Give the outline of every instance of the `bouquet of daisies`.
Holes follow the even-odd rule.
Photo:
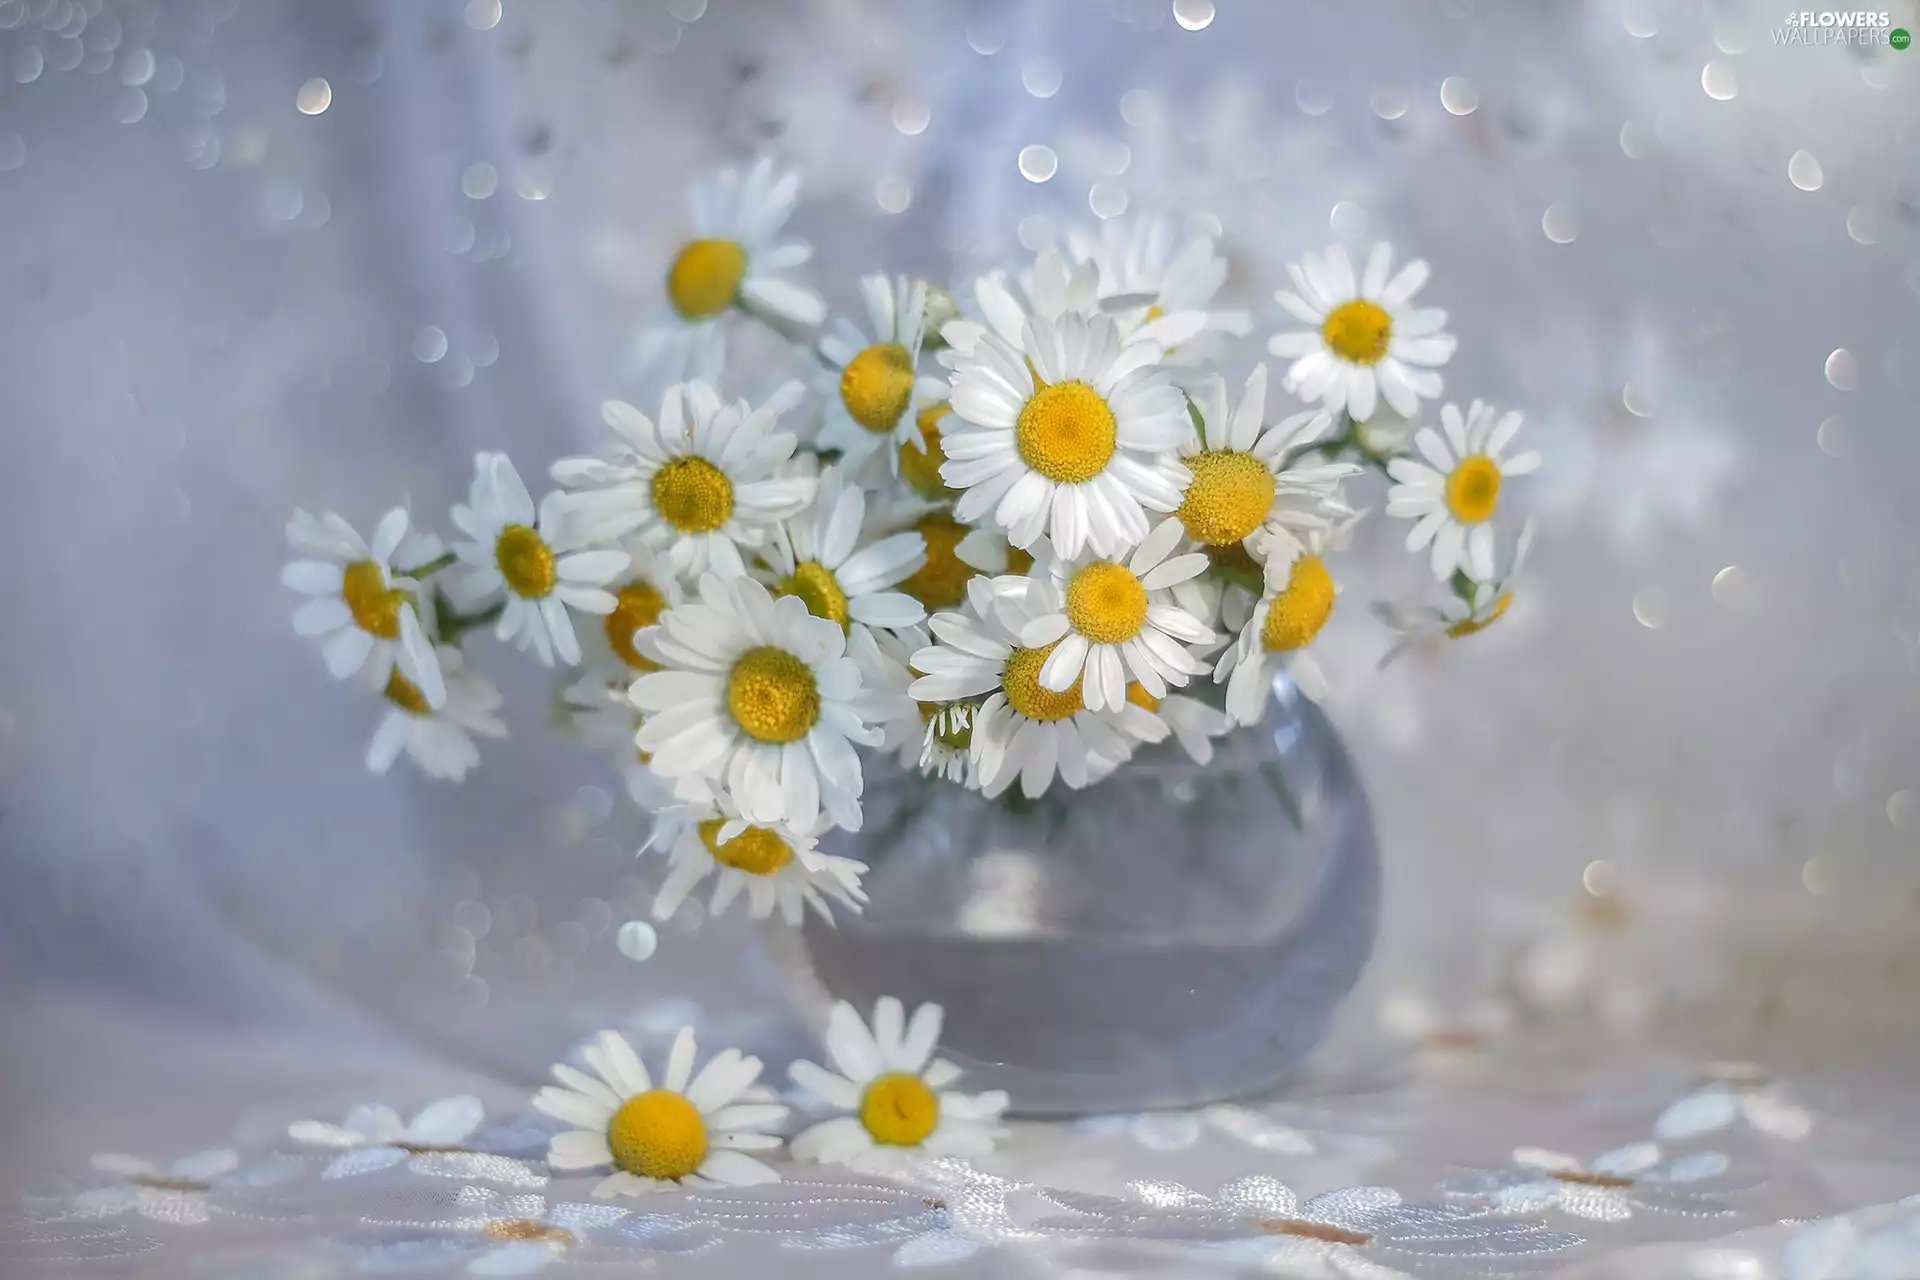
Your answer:
[[[608,450],[552,464],[555,489],[537,500],[505,454],[480,454],[450,548],[395,509],[365,538],[338,515],[295,514],[285,585],[309,597],[293,618],[338,678],[357,678],[386,705],[367,758],[381,772],[404,753],[428,775],[458,780],[478,762],[476,738],[503,735],[499,694],[463,661],[462,640],[476,628],[577,674],[563,695],[570,723],[617,754],[631,796],[655,816],[650,845],[671,861],[655,910],[663,918],[711,875],[716,913],[743,892],[754,915],[860,907],[862,863],[819,850],[824,831],[860,829],[867,770],[904,767],[991,796],[1093,786],[1144,744],[1170,739],[1204,765],[1216,737],[1260,719],[1278,669],[1311,691],[1323,681],[1310,655],[1339,591],[1331,564],[1360,515],[1348,487],[1373,472],[1389,481],[1384,508],[1448,591],[1441,604],[1379,613],[1407,641],[1479,631],[1505,611],[1530,536],[1503,541],[1494,523],[1505,481],[1537,467],[1538,454],[1512,451],[1520,414],[1442,403],[1437,427],[1413,428],[1456,347],[1443,310],[1417,304],[1429,270],[1375,245],[1358,269],[1343,248],[1301,258],[1275,299],[1288,318],[1266,349],[1287,364],[1275,388],[1263,363],[1232,387],[1215,369],[1253,329],[1250,315],[1212,307],[1228,268],[1212,235],[1177,236],[1166,221],[1117,222],[952,292],[906,277],[860,279],[861,315],[835,318],[794,275],[811,251],[783,235],[799,182],[764,161],[693,190],[693,234],[665,271],[666,304],[635,349],[641,381],[666,387],[656,403],[605,402]],[[730,333],[760,323],[791,340],[816,373],[750,400],[721,393]]]

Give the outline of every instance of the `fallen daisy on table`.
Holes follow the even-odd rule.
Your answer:
[[[870,1173],[896,1171],[936,1156],[977,1156],[989,1152],[1004,1132],[998,1122],[1009,1101],[1006,1092],[995,1090],[975,1095],[950,1090],[962,1073],[958,1067],[934,1055],[943,1020],[942,1007],[930,1003],[919,1006],[908,1020],[900,1000],[885,996],[876,1003],[871,1029],[847,1001],[836,1002],[831,1012],[824,1044],[835,1071],[801,1059],[788,1067],[792,1083],[828,1107],[847,1113],[811,1126],[791,1141],[795,1158],[843,1165]]]
[[[594,1075],[560,1063],[551,1070],[559,1085],[544,1086],[532,1099],[535,1110],[578,1127],[553,1136],[547,1161],[556,1174],[612,1166],[614,1171],[593,1190],[595,1198],[639,1194],[669,1186],[749,1185],[780,1180],[777,1172],[746,1152],[777,1149],[782,1140],[766,1130],[783,1120],[788,1110],[755,1087],[762,1061],[730,1047],[718,1052],[695,1074],[696,1041],[692,1028],[683,1028],[674,1040],[658,1085],[624,1036],[605,1030],[581,1050]]]

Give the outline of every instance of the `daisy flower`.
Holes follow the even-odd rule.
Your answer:
[[[1730,1163],[1723,1153],[1705,1151],[1665,1161],[1657,1143],[1639,1141],[1601,1153],[1587,1165],[1568,1154],[1526,1146],[1514,1149],[1512,1170],[1481,1170],[1442,1184],[1441,1190],[1448,1198],[1503,1214],[1535,1213],[1553,1207],[1572,1215],[1598,1221],[1625,1221],[1637,1210],[1695,1217],[1727,1217],[1736,1211],[1716,1198],[1715,1192],[1751,1189],[1753,1181],[1724,1178]]]
[[[295,632],[319,640],[329,671],[338,679],[347,679],[369,667],[380,682],[397,667],[437,709],[446,697],[442,678],[415,606],[416,583],[393,575],[392,559],[405,548],[414,564],[435,558],[439,549],[418,536],[408,539],[409,516],[405,508],[394,508],[383,517],[368,543],[342,517],[330,512],[319,518],[299,509],[285,530],[290,544],[303,558],[285,565],[281,579],[286,586],[309,597],[293,617]]]
[[[981,335],[992,332],[1010,346],[1020,348],[1029,316],[1055,321],[1069,313],[1090,317],[1099,313],[1099,269],[1089,262],[1072,268],[1054,248],[1040,251],[1022,289],[1009,281],[1005,271],[996,269],[976,279],[973,296],[982,321],[962,318],[944,323],[939,334],[951,350],[941,353],[941,361],[950,368],[957,367],[962,357],[971,355]]]
[[[982,334],[953,376],[953,426],[942,441],[948,459],[940,471],[949,486],[963,491],[954,514],[964,524],[991,518],[1015,547],[1026,549],[1045,534],[1063,557],[1077,557],[1088,545],[1102,555],[1120,555],[1147,537],[1146,509],[1171,512],[1179,505],[1184,476],[1177,464],[1156,469],[1155,456],[1178,446],[1190,430],[1185,397],[1159,367],[1160,347],[1147,341],[1122,347],[1112,319],[1065,314],[1056,321],[1037,316],[1027,322],[1019,348],[992,333]]]
[[[70,1213],[79,1218],[107,1218],[133,1213],[150,1220],[178,1225],[204,1225],[210,1218],[211,1192],[240,1166],[239,1152],[226,1148],[203,1150],[177,1159],[164,1168],[146,1159],[112,1152],[93,1156],[91,1168],[114,1179],[111,1183],[84,1191],[73,1200]]]
[[[903,591],[893,590],[925,565],[927,544],[918,532],[909,531],[886,536],[856,550],[866,519],[866,493],[845,482],[846,471],[837,465],[820,475],[816,500],[808,511],[775,527],[761,558],[772,571],[776,595],[797,597],[814,617],[830,621],[845,629],[854,621],[870,627],[893,628],[911,626],[925,620],[925,606]]]
[[[1126,685],[1126,702],[1151,714],[1164,723],[1186,753],[1195,763],[1203,766],[1209,763],[1214,753],[1212,739],[1225,735],[1233,726],[1231,719],[1222,711],[1196,698],[1180,694],[1152,695],[1137,681]]]
[[[1206,571],[1210,562],[1203,553],[1171,554],[1185,536],[1179,520],[1162,521],[1125,561],[1086,554],[1069,561],[1045,554],[1041,571],[1050,579],[1057,607],[1034,618],[1019,634],[1024,647],[1050,650],[1039,674],[1040,688],[1056,694],[1081,686],[1089,711],[1118,710],[1128,702],[1126,687],[1130,679],[1155,698],[1166,696],[1168,685],[1185,686],[1190,676],[1209,670],[1183,646],[1214,642],[1214,632],[1173,600],[1169,589]]]
[[[656,624],[664,611],[682,602],[685,592],[664,551],[639,536],[628,536],[614,545],[630,557],[626,571],[606,584],[614,599],[614,607],[602,617],[600,625],[586,628],[581,636],[582,664],[591,670],[627,675],[658,668],[634,647],[634,635],[640,630]]]
[[[1361,471],[1357,464],[1333,462],[1304,463],[1296,460],[1302,452],[1325,437],[1334,419],[1325,411],[1307,411],[1263,427],[1268,374],[1263,363],[1250,374],[1238,403],[1229,414],[1224,381],[1208,378],[1193,399],[1200,416],[1201,430],[1189,433],[1178,448],[1178,464],[1189,476],[1176,515],[1189,536],[1217,555],[1240,547],[1257,563],[1265,562],[1268,545],[1281,535],[1297,535],[1328,528],[1336,517],[1352,514],[1340,501],[1339,483]]]
[[[1271,665],[1292,671],[1305,685],[1324,689],[1325,677],[1305,649],[1325,625],[1333,609],[1337,588],[1322,558],[1329,536],[1315,533],[1304,544],[1289,538],[1272,542],[1264,571],[1262,592],[1233,643],[1222,652],[1214,671],[1215,682],[1227,684],[1226,712],[1237,724],[1252,725],[1263,716],[1272,688]]]
[[[578,664],[582,654],[569,609],[605,616],[617,603],[604,586],[628,567],[629,555],[612,549],[582,550],[575,530],[566,516],[564,494],[549,493],[537,511],[527,488],[505,453],[480,453],[467,504],[453,507],[452,520],[469,537],[452,548],[468,572],[451,584],[449,595],[458,608],[469,611],[504,592],[506,602],[495,629],[496,638],[533,651],[543,664],[551,666],[556,653],[564,664]]]
[[[694,237],[677,248],[665,278],[668,307],[641,331],[634,352],[634,375],[652,389],[691,378],[718,382],[726,361],[725,317],[735,309],[806,329],[820,324],[826,311],[819,297],[784,274],[808,262],[812,250],[805,242],[778,238],[793,210],[800,182],[797,171],[776,172],[770,158],[761,158],[744,174],[730,167],[694,185],[688,194]]]
[[[1393,252],[1387,243],[1375,244],[1357,281],[1346,251],[1338,246],[1287,267],[1295,289],[1274,295],[1283,308],[1313,329],[1274,334],[1267,345],[1271,355],[1293,360],[1285,379],[1288,389],[1308,401],[1319,400],[1330,413],[1344,410],[1358,423],[1371,419],[1381,398],[1402,417],[1414,417],[1420,398],[1438,398],[1444,385],[1436,369],[1452,358],[1457,340],[1442,331],[1447,313],[1440,308],[1413,308],[1412,299],[1428,279],[1429,266],[1419,259],[1408,263],[1389,278]]]
[[[939,1004],[921,1004],[908,1019],[899,1000],[884,996],[876,1002],[871,1030],[849,1002],[837,1001],[830,1015],[824,1043],[834,1071],[802,1059],[789,1066],[791,1082],[824,1104],[846,1114],[813,1125],[792,1139],[792,1152],[798,1159],[840,1164],[866,1172],[896,1171],[929,1157],[986,1155],[1005,1132],[998,1123],[1009,1097],[999,1089],[971,1096],[948,1089],[963,1073],[951,1063],[934,1057],[944,1014]]]
[[[831,384],[824,390],[825,418],[816,442],[821,449],[838,451],[848,472],[868,475],[862,465],[883,450],[894,475],[900,475],[902,451],[912,446],[927,454],[914,402],[944,395],[945,385],[937,379],[919,380],[916,371],[926,327],[927,286],[900,276],[890,283],[884,275],[863,276],[860,285],[871,323],[872,338],[843,318],[819,342],[819,352],[832,370]]]
[[[638,648],[665,669],[638,677],[629,695],[646,718],[634,741],[652,756],[653,768],[677,782],[723,781],[747,819],[758,824],[783,821],[810,830],[823,806],[837,826],[859,829],[862,769],[851,744],[878,745],[882,734],[870,723],[878,717],[838,624],[811,616],[798,597],[774,597],[758,581],[707,574],[700,579],[698,599],[664,613],[660,625],[640,634]]]
[[[854,859],[821,853],[816,838],[828,825],[821,821],[804,830],[784,822],[757,824],[746,821],[732,797],[723,793],[708,803],[670,808],[657,813],[653,833],[644,849],[662,848],[672,865],[654,900],[653,913],[657,920],[668,920],[701,881],[714,875],[714,890],[707,911],[716,918],[743,892],[747,898],[749,914],[758,920],[770,917],[777,907],[785,923],[797,927],[809,905],[828,923],[834,923],[827,899],[832,898],[857,914],[866,898],[858,883],[867,865]]]
[[[745,572],[739,549],[760,546],[773,523],[800,513],[813,498],[815,479],[807,473],[785,474],[798,442],[792,433],[773,429],[777,418],[800,401],[802,387],[788,382],[754,410],[743,400],[725,406],[709,384],[695,382],[669,387],[663,396],[658,425],[624,401],[606,401],[601,416],[621,442],[611,460],[589,457],[563,459],[552,466],[553,479],[574,491],[568,513],[588,537],[609,540],[634,533],[665,550],[666,565],[674,575],[693,576],[710,569],[730,576]]]
[[[1505,477],[1529,474],[1540,466],[1541,456],[1532,450],[1503,460],[1502,454],[1522,424],[1522,414],[1513,410],[1496,418],[1494,408],[1476,399],[1463,419],[1456,404],[1444,404],[1440,414],[1445,435],[1426,427],[1415,433],[1415,444],[1425,463],[1408,456],[1391,460],[1388,471],[1395,483],[1387,498],[1387,515],[1418,520],[1405,541],[1409,551],[1418,551],[1431,544],[1431,570],[1442,582],[1462,566],[1478,582],[1494,577],[1494,537],[1491,525]]]
[[[1251,316],[1245,311],[1208,311],[1208,306],[1225,282],[1229,268],[1213,237],[1197,233],[1180,242],[1172,220],[1161,215],[1103,221],[1096,237],[1077,227],[1067,231],[1068,250],[1077,261],[1092,263],[1097,271],[1099,295],[1109,310],[1120,299],[1132,304],[1119,316],[1132,337],[1150,339],[1174,352],[1199,334],[1245,335],[1251,328]]]
[[[297,1143],[343,1151],[320,1175],[329,1179],[375,1172],[429,1152],[465,1151],[464,1146],[485,1119],[481,1102],[470,1094],[440,1099],[423,1107],[411,1120],[403,1120],[394,1109],[381,1105],[358,1106],[349,1111],[339,1125],[310,1119],[290,1123],[287,1135]]]
[[[395,668],[378,691],[390,704],[367,749],[366,764],[376,774],[385,774],[403,750],[427,776],[457,782],[480,761],[474,735],[503,739],[508,731],[497,715],[504,698],[483,678],[464,669],[463,654],[452,646],[439,646],[436,656],[445,681],[445,699],[437,710],[428,704],[423,692]]]
[[[690,1026],[677,1033],[658,1086],[627,1040],[614,1031],[603,1031],[582,1052],[594,1076],[562,1063],[551,1068],[559,1084],[542,1087],[531,1102],[537,1111],[578,1127],[553,1136],[547,1162],[557,1173],[612,1165],[614,1171],[593,1190],[595,1198],[637,1194],[673,1186],[749,1185],[779,1181],[779,1174],[746,1152],[778,1148],[781,1139],[765,1131],[785,1118],[787,1107],[761,1100],[766,1091],[755,1087],[763,1063],[730,1047],[716,1054],[695,1075],[696,1038]]]
[[[1379,665],[1384,668],[1413,645],[1440,635],[1453,640],[1476,634],[1501,619],[1512,603],[1515,583],[1525,565],[1534,535],[1535,522],[1527,521],[1505,566],[1496,565],[1496,573],[1489,581],[1457,580],[1456,593],[1439,605],[1407,610],[1376,603],[1373,612],[1390,628],[1403,637],[1382,658]]]
[[[968,583],[968,610],[935,614],[929,624],[937,642],[913,655],[913,668],[926,673],[911,684],[909,694],[918,701],[937,704],[980,700],[969,731],[971,748],[984,794],[996,797],[1019,776],[1023,791],[1030,799],[1045,792],[1056,772],[1069,787],[1082,788],[1129,756],[1131,749],[1116,711],[1093,712],[1086,707],[1078,680],[1065,691],[1050,691],[1040,684],[1040,672],[1059,642],[1035,648],[1022,643],[1026,626],[1063,606],[1051,583],[1045,580],[977,577]]]

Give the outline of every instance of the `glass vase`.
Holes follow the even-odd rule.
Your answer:
[[[1020,1114],[1063,1115],[1188,1106],[1267,1090],[1283,1082],[1321,1038],[1371,953],[1376,925],[1380,877],[1368,806],[1351,762],[1327,716],[1282,677],[1263,722],[1219,739],[1211,763],[1196,766],[1173,741],[1143,750],[1106,780],[1080,792],[1056,783],[1036,801],[1010,794],[991,800],[950,783],[893,771],[869,779],[865,829],[822,846],[867,861],[865,914],[839,912],[834,926],[809,917],[796,946],[804,1013],[823,1026],[830,999],[845,998],[866,1014],[881,995],[945,1006],[942,1054],[967,1070],[966,1089],[1005,1088]]]

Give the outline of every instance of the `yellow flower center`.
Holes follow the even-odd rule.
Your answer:
[[[1450,638],[1461,638],[1477,633],[1496,622],[1508,608],[1512,599],[1512,592],[1508,591],[1499,595],[1488,612],[1479,618],[1469,617],[1448,627],[1445,633]]]
[[[965,599],[966,582],[977,572],[957,556],[957,547],[969,530],[945,511],[933,511],[923,517],[912,526],[921,534],[926,546],[926,559],[924,564],[900,584],[900,589],[931,610],[952,609]]]
[[[548,1224],[535,1219],[501,1219],[488,1222],[484,1228],[484,1234],[492,1239],[517,1242],[528,1241],[543,1241],[559,1246],[571,1245],[573,1236],[566,1229]]]
[[[1305,554],[1297,558],[1291,567],[1287,585],[1271,602],[1261,633],[1262,644],[1269,650],[1278,652],[1298,649],[1309,643],[1327,621],[1334,604],[1334,582],[1319,556]]]
[[[803,738],[819,718],[820,700],[815,678],[806,663],[790,652],[774,646],[759,646],[748,650],[735,662],[729,677],[726,696],[729,711],[736,723],[751,737],[763,743],[783,744]]]
[[[1148,693],[1140,683],[1136,681],[1127,683],[1125,692],[1127,701],[1150,712],[1156,712],[1162,700]]]
[[[908,1072],[889,1072],[876,1077],[866,1086],[860,1106],[860,1121],[876,1144],[905,1147],[918,1146],[934,1131],[939,1121],[939,1099],[919,1076]]]
[[[1009,705],[1013,710],[1031,720],[1048,721],[1063,719],[1083,710],[1082,677],[1077,677],[1067,691],[1057,692],[1042,687],[1039,682],[1039,671],[1059,641],[1038,648],[1016,648],[1005,662],[1002,675],[1002,686]]]
[[[703,534],[718,530],[731,516],[734,503],[733,486],[727,475],[704,457],[689,455],[673,459],[656,472],[651,485],[651,497],[656,510],[678,531],[684,534]]]
[[[1189,535],[1210,546],[1222,546],[1239,542],[1258,529],[1274,503],[1276,478],[1266,465],[1249,453],[1213,449],[1186,460],[1193,477],[1177,513]]]
[[[1369,365],[1376,363],[1387,355],[1392,327],[1392,317],[1382,308],[1371,301],[1353,300],[1336,307],[1326,318],[1322,327],[1323,339],[1340,358],[1354,364]]]
[[[793,573],[782,579],[777,588],[778,595],[799,597],[813,616],[831,621],[846,629],[849,619],[847,598],[830,570],[816,561],[809,560],[798,563]]]
[[[1148,609],[1148,594],[1139,578],[1123,564],[1109,561],[1094,561],[1074,572],[1068,583],[1065,595],[1065,611],[1070,623],[1078,633],[1097,644],[1117,644],[1138,634],[1145,621]]]
[[[1465,524],[1477,524],[1492,516],[1496,506],[1502,479],[1498,464],[1484,454],[1472,454],[1461,459],[1447,478],[1444,503],[1456,519]]]
[[[146,1174],[136,1173],[129,1176],[127,1180],[132,1185],[160,1190],[190,1193],[203,1193],[211,1190],[211,1184],[205,1181],[166,1176],[157,1174]]]
[[[665,1089],[653,1089],[628,1098],[610,1119],[607,1138],[615,1165],[625,1172],[656,1180],[678,1180],[695,1172],[708,1152],[708,1135],[701,1113],[681,1094]]]
[[[866,430],[878,433],[891,431],[907,408],[911,398],[914,376],[912,358],[903,346],[889,342],[867,347],[852,358],[843,369],[840,387],[842,401],[851,417]]]
[[[614,611],[608,614],[604,622],[605,632],[611,649],[626,665],[643,670],[658,670],[658,664],[639,653],[634,644],[634,635],[638,630],[656,624],[666,602],[657,588],[645,581],[638,581],[618,589]]]
[[[1015,430],[1018,453],[1029,468],[1054,482],[1077,484],[1091,479],[1101,473],[1115,451],[1117,431],[1116,419],[1107,403],[1092,387],[1078,380],[1039,385],[1018,414]]]
[[[343,572],[342,597],[349,608],[356,627],[386,640],[398,637],[400,609],[410,598],[408,592],[388,587],[380,566],[370,559],[347,565]]]
[[[1149,323],[1162,317],[1166,314],[1158,304],[1153,304],[1147,308],[1144,319],[1144,323]]]
[[[431,713],[431,708],[422,691],[412,682],[402,675],[396,666],[391,672],[384,690],[384,696],[393,703],[413,715],[424,716]]]
[[[924,407],[917,416],[916,421],[926,446],[922,451],[911,438],[898,446],[899,475],[916,493],[925,498],[937,499],[950,494],[940,474],[940,468],[946,459],[942,446],[939,422],[950,409],[947,403],[941,402]]]
[[[523,598],[542,598],[551,591],[557,579],[555,558],[551,550],[534,529],[520,524],[509,524],[502,528],[496,542],[496,563],[509,589]]]
[[[725,842],[716,842],[717,833],[727,820],[713,817],[698,824],[700,837],[717,863],[755,875],[764,876],[773,874],[792,859],[792,850],[786,841],[772,830],[758,826],[750,826]]]
[[[679,252],[668,271],[667,287],[670,302],[683,318],[693,320],[710,318],[724,310],[734,301],[746,269],[746,254],[741,245],[728,240],[704,239],[690,242]]]

